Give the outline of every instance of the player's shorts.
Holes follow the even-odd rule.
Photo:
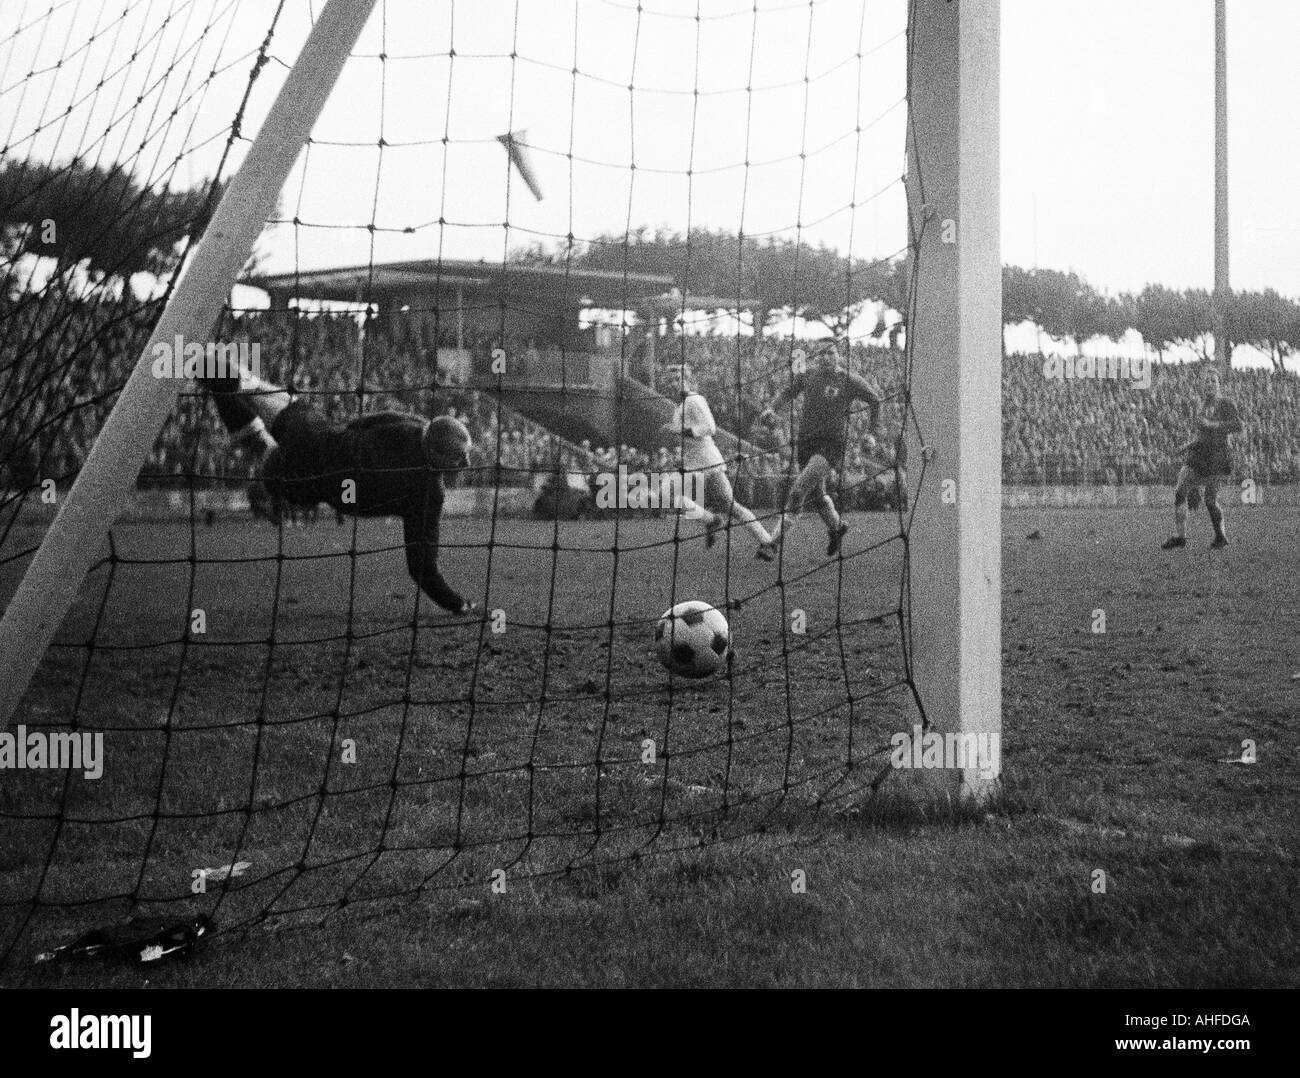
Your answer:
[[[332,504],[339,494],[339,478],[351,473],[350,463],[340,429],[306,399],[299,399],[288,405],[276,418],[271,426],[272,437],[279,443],[263,463],[262,477],[269,493],[286,501],[301,505],[314,505],[324,501]]]
[[[845,452],[844,439],[823,437],[800,438],[797,449],[797,459],[801,469],[807,467],[813,456],[821,455],[832,468],[838,468],[842,462]]]
[[[1229,454],[1225,450],[1212,448],[1204,449],[1197,447],[1190,451],[1185,466],[1201,476],[1218,477],[1225,477],[1230,475],[1232,471],[1232,462]]]
[[[720,454],[713,454],[708,456],[696,457],[689,457],[683,461],[682,472],[687,473],[698,473],[705,475],[716,473],[726,474],[726,462],[722,459]]]
[[[1193,510],[1199,508],[1202,490],[1207,501],[1217,500],[1217,494],[1220,483],[1224,476],[1205,474],[1189,465],[1185,465],[1178,474],[1175,490],[1176,495],[1181,493]]]
[[[734,492],[725,465],[700,471],[704,499],[707,506],[717,506],[721,508],[727,508],[734,499]]]
[[[312,406],[307,398],[298,398],[284,408],[272,423],[271,433],[278,443],[291,445],[295,450],[302,446],[315,443],[329,436],[333,425],[323,413]]]

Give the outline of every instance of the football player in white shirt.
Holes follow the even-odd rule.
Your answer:
[[[730,518],[739,521],[759,543],[755,556],[763,560],[772,560],[775,550],[772,538],[751,510],[737,502],[727,473],[725,461],[714,440],[717,427],[706,398],[699,392],[693,373],[689,367],[674,366],[668,370],[671,385],[679,393],[679,401],[665,430],[680,439],[684,482],[683,511],[706,521],[706,546],[713,547],[717,533]],[[701,497],[704,505],[698,505],[689,497],[690,492]]]

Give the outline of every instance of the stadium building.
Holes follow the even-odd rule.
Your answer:
[[[342,303],[371,310],[393,340],[404,342],[436,363],[439,382],[501,394],[502,402],[574,443],[629,444],[648,451],[671,444],[662,426],[672,414],[672,403],[653,389],[661,363],[657,345],[676,317],[694,312],[735,311],[758,307],[756,300],[680,295],[671,276],[581,269],[560,265],[431,259],[255,276],[245,282],[268,293],[272,309]],[[721,430],[717,442],[728,456],[743,451],[741,439]]]

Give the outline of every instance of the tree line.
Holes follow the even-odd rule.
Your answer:
[[[1089,340],[1102,339],[1117,341],[1132,329],[1159,355],[1178,345],[1192,350],[1208,362],[1216,323],[1214,296],[1205,289],[1174,289],[1150,283],[1139,292],[1124,292],[1114,296],[1101,293],[1076,273],[1007,266],[1003,268],[1003,326],[1029,322],[1054,339],[1072,342],[1078,351]],[[1226,303],[1226,331],[1230,344],[1248,344],[1267,354],[1279,373],[1286,357],[1300,350],[1300,302],[1269,289],[1262,291],[1236,291]]]
[[[906,325],[911,267],[908,255],[875,261],[848,257],[825,245],[812,245],[791,237],[751,236],[700,227],[683,232],[642,228],[626,234],[606,234],[582,243],[537,244],[511,252],[512,260],[525,263],[572,264],[575,268],[670,276],[679,291],[716,298],[721,308],[741,306],[757,333],[790,316],[825,326],[833,334],[843,337],[868,308],[879,306],[896,317],[878,320],[871,337],[888,332],[895,343]],[[65,167],[22,160],[0,165],[0,251],[10,278],[19,256],[36,255],[53,259],[60,276],[80,266],[97,282],[119,281],[125,289],[136,272],[162,276],[174,270],[186,240],[200,235],[221,195],[220,185],[206,181],[186,190],[155,189],[141,184],[121,165],[102,166],[75,160]],[[1159,355],[1174,347],[1189,348],[1207,360],[1215,325],[1214,301],[1209,291],[1149,284],[1136,293],[1105,294],[1074,272],[1006,266],[1003,270],[1002,320],[1005,327],[1030,322],[1052,339],[1071,342],[1077,350],[1096,339],[1118,340],[1132,329]],[[1280,371],[1286,358],[1300,350],[1300,302],[1271,290],[1234,292],[1225,315],[1230,341],[1250,345],[1267,354]],[[661,300],[659,314],[673,314],[671,296]]]
[[[908,255],[882,260],[852,259],[825,245],[811,245],[786,237],[754,237],[698,227],[686,233],[642,228],[626,234],[602,235],[585,244],[533,245],[515,251],[511,257],[520,262],[570,264],[576,268],[671,276],[680,292],[719,298],[720,306],[744,305],[756,332],[790,316],[823,325],[841,337],[869,306],[878,304],[895,315],[888,327],[893,339],[906,327],[912,267]],[[1054,340],[1072,343],[1077,350],[1097,338],[1117,341],[1132,329],[1160,356],[1175,346],[1189,348],[1208,361],[1216,322],[1213,295],[1204,289],[1174,289],[1151,283],[1138,292],[1104,294],[1075,272],[1004,265],[1002,277],[1002,320],[1004,327],[1030,322]],[[1251,345],[1268,355],[1279,372],[1286,357],[1300,351],[1300,302],[1271,290],[1234,292],[1226,310],[1226,327],[1230,342]],[[874,338],[887,330],[882,319],[871,334]]]
[[[6,286],[12,288],[15,264],[25,254],[53,259],[55,275],[69,282],[72,269],[81,268],[95,284],[117,283],[129,291],[131,277],[142,272],[161,278],[174,270],[183,252],[182,242],[200,236],[220,198],[221,187],[208,180],[189,189],[175,190],[141,185],[124,165],[103,166],[75,160],[62,166],[30,161],[13,161],[0,166],[0,256],[4,257]]]

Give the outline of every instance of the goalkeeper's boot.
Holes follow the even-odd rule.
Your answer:
[[[1171,549],[1182,548],[1186,546],[1186,541],[1185,537],[1175,536],[1168,539],[1162,543],[1162,549],[1168,550]]]
[[[840,551],[843,538],[847,533],[849,529],[848,525],[842,522],[837,528],[829,533],[826,554],[827,557],[832,557],[838,555]]]
[[[757,560],[769,562],[773,561],[776,556],[776,542],[762,543],[757,548],[754,555]]]
[[[1211,549],[1222,549],[1228,545],[1228,538],[1222,533],[1217,533],[1210,545]]]

